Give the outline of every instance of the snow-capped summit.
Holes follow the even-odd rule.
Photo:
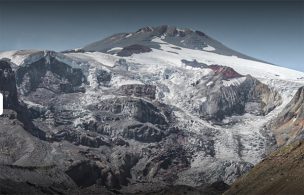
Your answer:
[[[116,34],[100,41],[95,42],[88,45],[82,48],[83,51],[87,51],[91,52],[93,51],[114,53],[113,48],[121,48],[135,44],[157,49],[160,49],[160,44],[152,41],[155,37],[157,37],[166,42],[176,46],[191,49],[207,51],[223,55],[236,56],[248,59],[257,60],[253,58],[240,53],[229,48],[202,32],[193,30],[186,28],[179,28],[174,26],[162,25],[163,26],[151,27],[144,27],[140,29],[135,32],[123,33]]]

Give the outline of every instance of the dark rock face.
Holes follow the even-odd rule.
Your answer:
[[[145,27],[141,28],[136,31],[137,33],[142,32],[151,32],[154,30],[150,27]]]
[[[165,133],[160,129],[156,127],[150,125],[140,124],[135,124],[137,125],[132,125],[127,127],[122,133],[122,137],[124,137],[130,139],[134,139],[141,142],[156,142],[161,141],[161,139],[165,137]]]
[[[60,194],[64,194],[68,189],[75,188],[75,185],[73,185],[73,181],[66,177],[57,170],[53,168],[45,167],[32,167],[32,169],[29,169],[17,166],[13,167],[5,166],[1,166],[1,170],[2,176],[0,180],[0,193],[3,194]],[[17,174],[14,179],[10,178],[6,178],[9,173]],[[37,185],[38,182],[41,185]],[[63,180],[69,181],[67,182]]]
[[[69,168],[65,173],[80,187],[88,187],[94,185],[100,185],[105,186],[109,189],[119,189],[123,186],[127,186],[131,177],[130,169],[138,162],[138,157],[128,153],[120,154],[114,153],[111,157],[111,161],[115,164],[107,166],[103,164],[90,161],[84,161],[78,162],[71,166]]]
[[[19,103],[18,98],[16,85],[15,74],[12,69],[11,67],[11,63],[1,60],[0,63],[0,80],[1,84],[0,87],[0,91],[3,95],[4,96],[3,103],[4,109],[12,110],[17,113],[16,116],[12,116],[13,115],[7,114],[11,111],[5,111],[4,113],[4,117],[10,117],[18,119],[21,123],[23,123],[25,129],[30,132],[34,135],[41,138],[42,139],[44,139],[44,133],[34,126],[32,122],[31,121],[31,117],[29,114],[29,112],[25,107],[23,103]]]
[[[67,129],[63,130],[60,130],[60,131],[53,134],[51,136],[50,140],[52,141],[56,141],[61,142],[59,141],[65,140],[77,145],[87,146],[93,148],[97,148],[101,146],[109,146],[111,145],[111,141],[107,138],[103,136],[101,136],[97,134],[91,133],[87,133],[87,134],[83,132],[75,131]]]
[[[0,84],[1,82],[0,89],[0,93],[4,94],[3,95],[4,100],[4,109],[16,109],[18,106],[17,90],[16,86],[15,75],[11,67],[9,62],[0,60]]]
[[[116,98],[103,101],[96,105],[92,105],[90,109],[96,110],[97,113],[101,112],[100,117],[104,116],[102,120],[109,121],[117,120],[116,117],[107,117],[107,115],[112,116],[117,115],[120,119],[118,120],[129,119],[134,119],[142,123],[148,123],[162,125],[168,125],[168,118],[166,117],[170,117],[170,111],[167,107],[162,108],[152,104],[144,100],[132,98]],[[108,113],[106,115],[103,113]]]
[[[229,67],[225,66],[215,65],[210,65],[209,68],[210,68],[217,74],[218,74],[222,75],[223,79],[227,80],[230,79],[237,78],[242,76],[233,69]]]
[[[82,162],[80,163],[79,163],[68,168],[70,169],[66,171],[66,173],[67,175],[72,178],[75,183],[80,187],[88,187],[93,185],[96,184],[98,178],[100,178],[101,171],[99,167],[97,165],[90,162]]]
[[[210,120],[222,120],[226,116],[230,116],[234,114],[239,115],[246,113],[251,113],[257,115],[265,115],[275,108],[276,106],[281,104],[281,98],[279,94],[275,91],[271,90],[268,86],[260,82],[256,79],[250,76],[246,76],[244,81],[240,84],[236,86],[232,85],[225,87],[216,88],[211,86],[204,91],[207,97],[205,102],[201,105],[200,110],[201,117],[206,118]],[[227,69],[223,67],[217,67],[215,72],[220,77],[214,77],[212,82],[220,82],[217,80],[213,80],[220,78],[220,80],[224,80],[234,78],[239,78],[240,75],[230,68]]]
[[[205,194],[212,195],[221,194],[227,190],[228,188],[229,190],[229,185],[226,184],[219,181],[220,182],[215,182],[212,184],[206,187],[202,186],[203,187],[198,187],[194,188],[189,186],[179,185],[167,186],[163,189],[159,189],[154,192],[148,193],[150,195],[160,195],[158,194],[165,195],[185,195],[183,194],[192,195],[198,195]],[[145,195],[145,193],[138,193],[138,195]]]
[[[182,59],[182,63],[186,64],[185,65],[197,68],[207,68],[210,67],[206,64],[197,62],[196,60],[191,61],[183,60]]]
[[[203,37],[207,35],[206,34],[200,31],[195,31],[197,34]]]
[[[159,141],[165,137],[167,130],[168,132],[169,124],[173,121],[171,110],[161,105],[154,105],[145,101],[141,99],[125,98],[116,98],[100,102],[98,104],[89,106],[89,109],[94,113],[94,117],[93,122],[89,123],[85,122],[78,125],[81,127],[90,131],[95,132],[99,134],[108,136],[112,137],[121,136],[127,139],[133,139],[142,142],[155,142]]]
[[[135,44],[136,45],[131,45],[123,48],[123,49],[116,54],[119,56],[125,57],[130,56],[134,54],[145,53],[152,51],[151,48],[150,48],[146,46]]]
[[[100,68],[96,73],[97,80],[99,84],[106,85],[104,86],[108,85],[111,80],[112,76],[110,72],[104,70],[100,70]]]
[[[150,85],[139,85],[134,84],[130,85],[123,85],[118,89],[118,93],[122,94],[123,95],[139,97],[145,98],[145,97],[153,100],[154,98],[155,100],[156,90],[156,86]]]
[[[62,92],[67,93],[71,93],[84,90],[79,86],[85,82],[85,77],[80,69],[73,68],[66,64],[57,60],[56,58],[52,56],[52,53],[47,53],[45,57],[37,61],[30,64],[26,64],[21,67],[16,71],[16,75],[17,85],[23,95],[27,95],[31,92],[36,90],[37,88],[41,88],[49,90],[55,93],[60,93]]]
[[[162,173],[164,177],[166,177],[165,173],[166,172],[162,170],[174,169],[172,170],[179,168],[186,168],[190,165],[189,158],[186,153],[187,153],[182,147],[178,146],[174,147],[173,147],[168,150],[164,150],[160,152],[157,156],[148,163],[143,171],[143,175],[146,176],[152,176],[158,172]],[[151,165],[156,164],[154,163],[158,164],[158,168],[156,171],[153,165],[151,168]],[[166,176],[169,177],[174,177],[174,175],[169,175],[171,176]],[[174,178],[168,178],[168,180],[169,180]]]
[[[291,143],[297,140],[302,140],[304,137],[304,87],[300,87],[297,92],[293,98],[286,106],[276,119],[275,118],[269,126],[269,127],[274,133],[275,134],[278,145],[282,145]]]

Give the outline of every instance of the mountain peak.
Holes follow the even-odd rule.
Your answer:
[[[154,32],[156,36],[166,35],[173,36],[184,36],[187,34],[189,34],[199,32],[198,34],[201,35],[206,35],[203,33],[198,31],[194,31],[188,28],[181,28],[176,26],[168,25],[161,25],[159,26],[153,26],[155,27],[148,26],[141,28],[135,32],[137,33],[141,33]]]
[[[145,32],[149,32],[153,31],[153,28],[149,26],[145,26],[147,27],[143,27],[137,30],[136,33]]]
[[[178,47],[197,50],[201,50],[223,55],[230,56],[236,56],[242,58],[258,61],[260,60],[255,59],[231,49],[204,33],[204,32],[187,28],[179,27],[168,25],[161,25],[159,26],[148,26],[141,28],[134,32],[116,34],[99,41],[94,42],[83,47],[78,51],[85,52],[99,52],[108,53],[108,50],[112,52],[110,54],[116,54],[112,51],[119,48],[123,48],[128,47],[132,45],[140,45],[153,49],[160,49],[160,43],[153,41],[158,36],[162,41]]]

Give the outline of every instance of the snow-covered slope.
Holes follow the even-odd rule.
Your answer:
[[[132,82],[137,83],[138,81],[148,84],[154,84],[163,87],[159,89],[159,100],[168,104],[175,106],[183,111],[176,111],[176,115],[180,118],[180,122],[187,126],[188,130],[198,132],[204,126],[210,126],[208,122],[200,120],[193,112],[204,101],[206,97],[195,97],[193,92],[195,89],[188,86],[209,74],[210,69],[206,69],[187,65],[182,61],[195,61],[198,63],[209,65],[221,65],[231,67],[239,73],[243,75],[250,75],[258,79],[280,93],[282,97],[282,104],[266,116],[255,116],[248,114],[241,117],[236,116],[231,118],[227,117],[224,121],[228,124],[232,121],[239,121],[233,125],[223,126],[211,125],[214,128],[218,130],[220,134],[217,149],[217,158],[234,159],[238,156],[237,142],[240,141],[244,146],[242,153],[242,159],[256,164],[262,157],[264,153],[267,140],[260,132],[267,123],[280,112],[293,96],[299,87],[304,86],[304,73],[286,68],[251,59],[219,54],[210,49],[206,50],[192,49],[180,46],[174,45],[165,41],[163,37],[154,36],[151,42],[159,45],[159,48],[152,48],[151,52],[135,54],[129,57],[120,57],[115,54],[107,54],[99,52],[90,52],[65,54],[68,56],[76,56],[83,59],[89,57],[109,67],[118,66],[117,62],[122,59],[126,61],[128,65],[128,71],[138,76],[134,78],[127,77],[121,77],[117,83]],[[237,79],[232,79],[228,81],[223,81],[223,85],[239,85],[244,79],[243,78]],[[110,58],[112,59],[112,63],[103,61]],[[110,51],[117,50],[117,47],[113,47]],[[206,82],[206,86],[212,84]],[[190,121],[196,121],[193,125]],[[124,47],[120,44],[118,48]]]
[[[191,61],[196,61],[208,65],[214,65],[212,64],[227,66],[232,68],[242,75],[246,75],[249,74],[264,83],[269,85],[282,93],[285,98],[283,102],[288,102],[298,88],[304,84],[304,73],[286,68],[258,61],[246,59],[240,57],[223,55],[208,51],[186,48],[174,45],[166,42],[159,37],[154,37],[151,41],[158,44],[160,48],[156,49],[152,48],[152,51],[147,53],[135,54],[129,57],[121,57],[114,55],[97,52],[73,53],[65,55],[70,56],[76,56],[85,60],[89,58],[107,66],[111,67],[115,66],[115,62],[117,62],[121,59],[123,59],[130,63],[137,64],[141,64],[142,66],[146,66],[145,72],[156,73],[162,69],[170,68],[183,69],[191,71],[192,69],[192,74],[199,74],[200,68],[189,66],[183,62],[184,60]],[[189,78],[184,79],[193,82],[196,78],[196,76],[189,76]],[[182,75],[176,75],[177,79]],[[201,74],[199,77],[204,75]]]

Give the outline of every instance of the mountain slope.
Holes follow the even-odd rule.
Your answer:
[[[271,125],[270,125],[276,137],[278,145],[281,145],[291,143],[295,141],[296,140],[302,140],[303,138],[304,122],[304,87],[301,87],[297,92],[293,98],[274,121],[273,121]]]
[[[265,159],[254,167],[249,173],[237,180],[225,194],[303,194],[304,190],[302,183],[304,182],[302,178],[304,165],[303,163],[304,149],[302,133],[304,129],[303,124],[304,103],[303,101],[304,95],[303,91],[304,87],[301,87],[292,99],[283,110],[272,122],[269,126],[271,127],[277,141],[279,148]]]
[[[248,172],[254,165],[262,160],[271,147],[276,146],[275,138],[268,123],[275,120],[295,94],[298,88],[304,84],[304,73],[272,65],[230,53],[224,53],[220,44],[210,45],[215,42],[202,33],[189,30],[182,30],[166,26],[140,29],[137,33],[116,35],[79,50],[64,52],[26,50],[2,52],[0,58],[4,58],[14,72],[16,82],[12,83],[19,102],[25,106],[30,124],[44,134],[43,139],[30,129],[25,130],[30,134],[24,136],[30,143],[34,142],[28,156],[17,156],[8,163],[13,168],[30,169],[30,173],[39,178],[46,174],[55,174],[60,171],[58,177],[46,177],[46,180],[28,180],[37,189],[53,189],[53,179],[63,182],[63,186],[56,185],[56,189],[65,194],[68,187],[74,192],[81,188],[85,191],[104,190],[125,193],[153,193],[171,191],[174,186],[195,188],[199,191],[220,186],[219,192],[234,182],[236,178]],[[19,181],[14,177],[10,177],[8,173],[3,180],[13,183]],[[28,167],[37,156],[40,160],[32,167]],[[39,172],[40,167],[48,167],[46,172]],[[0,130],[5,133],[7,126],[0,126]],[[21,148],[16,154],[29,152]],[[5,154],[0,153],[0,159],[6,159]],[[0,145],[5,149],[10,145]],[[40,146],[46,149],[40,151]]]
[[[303,172],[304,162],[303,164],[304,147],[303,142],[296,142],[289,145],[282,147],[270,155],[260,163],[255,166],[250,172],[239,179],[235,182],[229,190],[224,193],[225,195],[248,194],[303,194],[304,190],[303,183]]]
[[[223,55],[232,56],[236,56],[247,59],[257,60],[253,58],[240,53],[229,48],[200,31],[196,31],[186,28],[178,28],[174,26],[162,25],[163,26],[149,27],[144,27],[140,29],[135,32],[129,33],[119,33],[104,39],[90,44],[80,50],[92,52],[93,51],[113,53],[121,48],[123,48],[134,44],[141,45],[159,50],[160,46],[157,44],[152,42],[151,40],[156,37],[160,37],[164,41],[176,46],[181,47],[198,50],[208,51]]]

